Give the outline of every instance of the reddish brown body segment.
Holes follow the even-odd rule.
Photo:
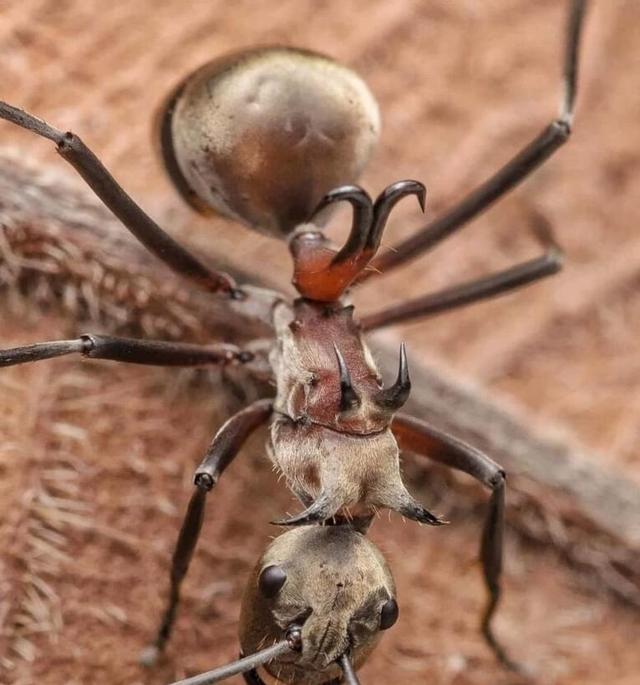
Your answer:
[[[291,317],[289,321],[276,319],[276,325],[282,328],[283,359],[279,366],[284,375],[283,383],[291,386],[288,390],[284,388],[284,402],[276,407],[295,421],[312,422],[343,433],[363,435],[380,432],[389,425],[389,412],[379,408],[371,399],[379,393],[382,386],[381,378],[353,316],[353,307],[339,303],[325,304],[299,299],[283,317]],[[340,412],[341,391],[335,348],[340,350],[349,370],[354,387],[361,399],[360,405],[352,411]]]
[[[368,264],[373,255],[373,250],[364,252],[338,263],[334,261],[338,251],[330,246],[328,240],[313,227],[315,232],[307,231],[301,226],[303,232],[298,233],[291,242],[291,250],[294,260],[294,269],[293,284],[303,297],[323,302],[336,302]]]

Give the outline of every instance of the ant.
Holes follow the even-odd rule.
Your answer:
[[[305,509],[300,513],[273,523],[289,526],[350,522],[365,531],[378,509],[386,508],[433,527],[447,523],[416,501],[403,485],[399,468],[399,449],[428,457],[473,476],[492,491],[479,550],[489,597],[481,621],[482,633],[502,664],[516,668],[496,637],[491,624],[500,598],[505,498],[505,472],[485,454],[420,419],[400,412],[412,389],[405,345],[400,348],[397,379],[386,388],[362,334],[400,322],[423,318],[502,294],[556,273],[561,267],[562,253],[548,232],[539,235],[546,249],[543,255],[505,270],[357,318],[346,297],[349,290],[413,260],[462,227],[523,180],[554,153],[570,136],[577,82],[578,48],[587,0],[571,0],[567,27],[561,114],[511,160],[458,204],[385,254],[377,255],[387,219],[398,201],[414,195],[424,210],[426,188],[415,179],[392,183],[374,199],[354,182],[373,151],[380,129],[377,104],[364,82],[352,71],[319,54],[292,48],[256,48],[230,54],[207,64],[180,83],[164,104],[156,126],[165,167],[179,192],[196,211],[216,211],[263,232],[286,239],[293,259],[293,283],[300,296],[293,302],[281,294],[235,283],[229,275],[215,270],[164,232],[127,194],[77,134],[62,131],[7,103],[0,102],[0,117],[54,142],[60,155],[75,168],[102,201],[149,251],[180,275],[208,293],[227,298],[231,308],[250,312],[268,301],[273,335],[268,358],[276,388],[275,397],[256,401],[230,418],[218,431],[194,477],[195,486],[177,542],[171,566],[169,600],[155,639],[143,658],[151,664],[166,645],[174,623],[180,590],[202,527],[206,498],[248,437],[260,426],[270,424],[268,453]],[[93,358],[166,366],[253,365],[259,353],[230,344],[200,345],[88,335],[72,340],[48,342],[0,351],[0,367],[77,353]],[[335,248],[321,231],[329,209],[341,201],[350,203],[354,217],[344,246]]]

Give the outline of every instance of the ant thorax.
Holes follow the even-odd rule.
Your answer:
[[[368,436],[388,430],[392,413],[374,402],[382,388],[382,381],[376,365],[353,317],[353,307],[338,302],[329,304],[298,298],[292,306],[282,305],[276,308],[274,315],[277,343],[271,359],[277,382],[276,410],[297,423],[312,424],[345,434]],[[353,395],[343,402],[338,354],[343,358],[350,377]]]
[[[340,302],[329,304],[299,299],[291,306],[282,302],[273,310],[277,341],[270,358],[277,384],[270,448],[271,458],[284,475],[292,489],[310,509],[288,523],[310,522],[320,517],[322,521],[341,512],[349,516],[370,515],[377,508],[389,508],[410,515],[417,506],[402,484],[399,467],[399,448],[389,426],[395,410],[388,399],[394,388],[384,389],[376,365],[353,317],[353,308]]]

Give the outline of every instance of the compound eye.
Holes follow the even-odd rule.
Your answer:
[[[263,596],[267,598],[272,598],[276,596],[286,581],[287,576],[283,569],[277,565],[270,565],[263,569],[259,577],[259,587]]]
[[[380,630],[386,630],[392,627],[398,619],[399,611],[398,605],[395,599],[391,598],[382,606],[380,617]]]

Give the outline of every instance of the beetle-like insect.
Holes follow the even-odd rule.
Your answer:
[[[231,664],[180,682],[195,685],[216,682],[242,671],[249,685],[264,684],[257,667],[263,666],[265,678],[297,685],[320,685],[327,682],[338,682],[344,673],[348,683],[357,682],[352,672],[362,665],[375,647],[382,631],[392,628],[398,617],[398,606],[395,596],[395,585],[390,569],[377,547],[349,524],[324,526],[311,526],[292,530],[276,538],[269,546],[256,565],[247,583],[243,598],[240,622],[240,645],[245,657]]]
[[[206,497],[249,435],[260,426],[270,422],[269,454],[305,508],[300,514],[276,522],[282,525],[320,524],[330,520],[354,520],[365,528],[378,508],[387,508],[432,526],[445,523],[414,500],[399,477],[399,448],[426,456],[471,475],[492,490],[481,545],[481,557],[489,598],[482,620],[482,632],[502,663],[513,664],[494,636],[491,622],[499,600],[504,517],[505,473],[483,453],[417,418],[398,413],[409,396],[410,382],[406,350],[401,346],[397,380],[385,388],[362,334],[394,323],[425,317],[507,292],[559,271],[562,255],[549,234],[542,235],[546,254],[501,272],[431,294],[356,319],[345,295],[349,288],[407,263],[456,231],[523,180],[567,140],[571,130],[577,79],[578,47],[586,0],[571,0],[564,65],[564,90],[560,115],[494,175],[455,206],[385,254],[376,256],[388,216],[398,200],[413,194],[424,208],[425,186],[411,179],[391,184],[374,201],[362,188],[352,185],[375,145],[379,128],[378,108],[368,88],[353,72],[318,54],[287,48],[250,49],[216,60],[185,79],[168,98],[156,124],[163,160],[176,187],[192,206],[201,211],[215,210],[265,232],[287,238],[294,264],[293,282],[301,297],[290,303],[284,295],[248,286],[239,287],[229,275],[214,270],[170,237],[136,205],[77,135],[60,131],[20,109],[0,102],[0,116],[55,142],[59,154],[76,169],[103,202],[146,247],[173,270],[206,291],[228,298],[230,309],[267,312],[275,334],[268,357],[276,387],[275,398],[258,400],[229,419],[219,430],[195,475],[195,485],[173,557],[169,601],[147,660],[151,661],[166,643],[174,623],[180,588],[201,530]],[[0,352],[0,367],[74,353],[131,363],[182,366],[241,364],[251,370],[260,353],[228,344],[207,345],[126,339],[89,334],[74,340],[41,343]],[[354,211],[347,242],[339,249],[332,246],[319,227],[329,205],[348,201]]]

